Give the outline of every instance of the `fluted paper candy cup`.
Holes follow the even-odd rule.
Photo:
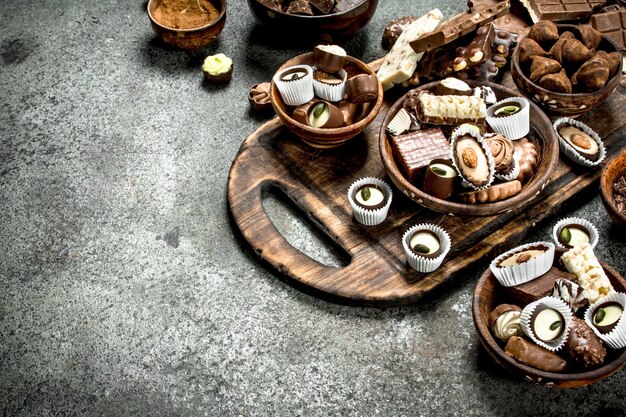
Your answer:
[[[451,240],[449,234],[442,228],[436,225],[424,223],[413,226],[406,231],[402,238],[402,242],[409,266],[419,272],[427,273],[435,271],[440,266],[451,247]],[[414,233],[420,230],[427,230],[435,234],[439,240],[440,252],[436,257],[427,257],[420,255],[411,249],[410,245],[410,241]]]
[[[348,191],[348,199],[355,218],[359,223],[369,226],[374,226],[383,222],[386,218],[392,199],[392,191],[387,183],[377,178],[371,177],[367,177],[354,182],[350,187]],[[377,204],[381,207],[369,208],[364,207],[357,202],[356,197],[356,192],[362,187],[368,184],[372,184],[380,188],[383,194],[383,199],[381,204]]]
[[[280,93],[281,96],[286,105],[293,106],[298,106],[308,102],[314,98],[313,79],[313,68],[307,65],[297,65],[285,68],[274,75],[273,80]],[[300,71],[305,72],[304,76],[294,79],[282,79],[290,74],[296,73]]]
[[[562,300],[551,296],[547,296],[528,304],[522,311],[520,318],[520,322],[523,333],[534,341],[537,344],[551,351],[555,351],[561,348],[567,339],[573,314],[567,304]],[[546,341],[539,339],[536,333],[533,329],[533,316],[538,307],[545,305],[547,308],[555,310],[563,316],[562,331],[558,337],[550,341]]]
[[[492,106],[487,109],[487,114],[486,121],[491,126],[494,131],[503,135],[510,140],[516,140],[520,139],[528,134],[530,130],[530,105],[527,99],[520,97],[511,97],[497,102]],[[519,111],[513,114],[504,116],[496,116],[495,112],[499,109],[508,105],[519,106]]]
[[[333,84],[327,83],[322,80],[319,80],[313,77],[313,86],[315,95],[325,100],[333,102],[338,102],[342,100],[345,93],[345,89],[347,74],[346,70],[341,70],[339,74],[341,78],[342,82],[338,84]],[[314,67],[314,72],[316,69]]]
[[[562,153],[566,155],[569,159],[578,164],[587,167],[592,167],[597,166],[606,158],[606,150],[600,136],[593,130],[590,127],[579,121],[571,118],[561,118],[554,121],[553,126],[559,140],[559,146]],[[563,138],[559,132],[559,128],[569,125],[579,129],[591,137],[598,145],[599,154],[597,160],[593,161],[584,157],[567,141]]]
[[[593,250],[598,242],[599,238],[599,234],[596,227],[592,223],[585,219],[576,217],[570,217],[560,220],[553,228],[552,233],[552,237],[557,247],[567,249],[571,248],[563,245],[559,239],[559,235],[564,227],[571,225],[578,225],[589,231],[589,242]]]
[[[592,329],[596,335],[612,349],[620,349],[626,347],[626,321],[623,310],[626,305],[626,294],[622,293],[614,292],[599,299],[585,311],[585,321]],[[597,308],[609,302],[613,302],[622,306],[622,313],[614,328],[609,333],[601,333],[593,322],[593,314]]]
[[[506,252],[495,258],[490,265],[490,269],[499,283],[506,287],[519,285],[539,277],[547,272],[551,267],[554,259],[555,245],[549,242],[534,242],[517,247]],[[501,262],[520,253],[535,248],[546,248],[545,252],[527,261],[509,266],[498,266]]]

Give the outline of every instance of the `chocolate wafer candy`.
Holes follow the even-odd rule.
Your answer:
[[[449,157],[450,151],[450,147],[443,132],[438,128],[426,129],[391,137],[391,143],[395,159],[406,179],[411,182],[417,178],[419,172],[428,166],[433,159],[445,159]]]
[[[606,4],[606,0],[521,0],[522,4],[527,10],[534,24],[541,20],[562,21],[587,18]]]
[[[423,93],[418,97],[417,116],[418,120],[424,123],[444,125],[459,125],[465,123],[484,124],[486,116],[486,106],[482,98],[473,96],[459,96],[453,95],[441,96],[437,96],[427,93]]]
[[[509,0],[505,0],[491,7],[484,6],[479,8],[456,15],[442,24],[440,28],[430,33],[411,41],[410,45],[415,52],[419,52],[428,51],[449,43],[460,37],[475,31],[477,27],[484,25],[497,17],[503,16],[508,13],[510,6]]]
[[[619,50],[626,51],[626,9],[624,9],[617,7],[606,8],[602,13],[594,14],[589,21],[592,27],[602,33],[605,37],[614,42]]]

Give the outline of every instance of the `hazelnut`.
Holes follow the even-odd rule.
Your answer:
[[[525,263],[531,259],[531,255],[527,253],[520,253],[516,258],[516,263],[519,264]]]
[[[578,147],[586,150],[591,148],[591,144],[589,138],[580,134],[575,134],[571,136],[571,142]]]

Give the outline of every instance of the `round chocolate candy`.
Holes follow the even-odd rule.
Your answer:
[[[597,161],[600,156],[600,148],[597,142],[592,137],[575,126],[569,125],[562,125],[558,130],[560,136],[582,157],[590,161]]]
[[[512,102],[505,102],[498,106],[499,107],[494,108],[493,113],[494,117],[505,117],[513,115],[517,113],[521,110],[521,106],[516,103]]]
[[[362,104],[374,100],[378,97],[378,79],[376,75],[364,74],[360,74],[350,78],[346,82],[346,96],[348,100],[358,104]]]
[[[280,79],[283,81],[290,81],[297,80],[307,75],[308,73],[307,69],[306,68],[298,67],[294,67],[286,71],[282,74],[281,75]]]
[[[334,85],[338,85],[343,83],[343,78],[338,75],[332,73],[328,73],[320,70],[315,70],[313,74],[313,78],[318,81],[327,84]]]
[[[345,65],[347,55],[344,49],[337,45],[319,45],[314,48],[312,60],[313,60],[313,65],[322,70],[329,73],[335,73],[340,71]]]
[[[354,193],[353,198],[356,203],[363,208],[371,210],[376,210],[385,206],[387,202],[388,198],[383,188],[375,184],[369,183],[357,188]]]
[[[590,233],[588,229],[581,225],[577,224],[570,224],[572,225],[567,225],[562,228],[559,233],[558,236],[559,243],[568,248],[572,248],[583,243],[590,243]]]
[[[614,329],[623,313],[623,306],[618,303],[613,301],[609,301],[598,306],[593,313],[592,318],[592,322],[599,332],[603,334],[609,333]]]
[[[450,160],[440,159],[434,159],[430,163],[424,176],[423,187],[425,192],[439,199],[447,199],[451,197],[454,191],[457,175],[458,175]]]
[[[441,253],[441,244],[438,235],[429,229],[420,229],[415,231],[409,240],[409,246],[413,252],[420,256],[427,258],[437,258]]]
[[[538,339],[544,342],[551,342],[559,338],[565,329],[564,328],[565,319],[562,314],[558,311],[543,304],[541,304],[536,308],[531,317],[531,328],[535,336]]]
[[[317,101],[309,107],[307,115],[307,122],[309,126],[317,128],[336,128],[344,126],[345,123],[343,114],[339,108],[326,101]]]

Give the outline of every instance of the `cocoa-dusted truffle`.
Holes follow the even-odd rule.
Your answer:
[[[582,42],[587,48],[592,49],[596,49],[600,43],[602,39],[602,33],[592,27],[588,25],[579,25],[578,30],[580,34]]]
[[[540,44],[551,44],[556,41],[559,37],[558,29],[556,25],[552,22],[548,20],[540,20],[531,27],[527,37],[534,40]]]
[[[558,72],[553,74],[548,74],[542,77],[539,81],[539,85],[547,90],[562,93],[566,93],[568,94],[572,92],[572,84],[570,80],[567,76],[564,69],[562,69]]]
[[[545,57],[549,55],[537,42],[527,37],[521,41],[517,47],[519,50],[519,61],[523,64],[527,62],[534,56],[541,56]]]
[[[565,68],[569,68],[572,70],[576,68],[583,63],[588,60],[593,56],[593,51],[586,47],[583,43],[576,39],[567,39],[563,45],[561,52],[561,63]]]
[[[561,69],[561,65],[558,61],[546,57],[538,56],[533,56],[530,71],[530,77],[531,81],[536,82],[544,76],[548,74],[558,73]]]
[[[580,68],[576,71],[572,77],[572,84],[584,91],[595,91],[601,89],[605,85],[608,80],[610,72],[609,66],[606,60],[598,58],[591,58],[582,64]]]
[[[566,31],[561,34],[559,38],[549,50],[549,54],[556,60],[560,62],[562,59],[561,54],[563,46],[566,41],[570,39],[576,39],[573,33],[569,31]]]

